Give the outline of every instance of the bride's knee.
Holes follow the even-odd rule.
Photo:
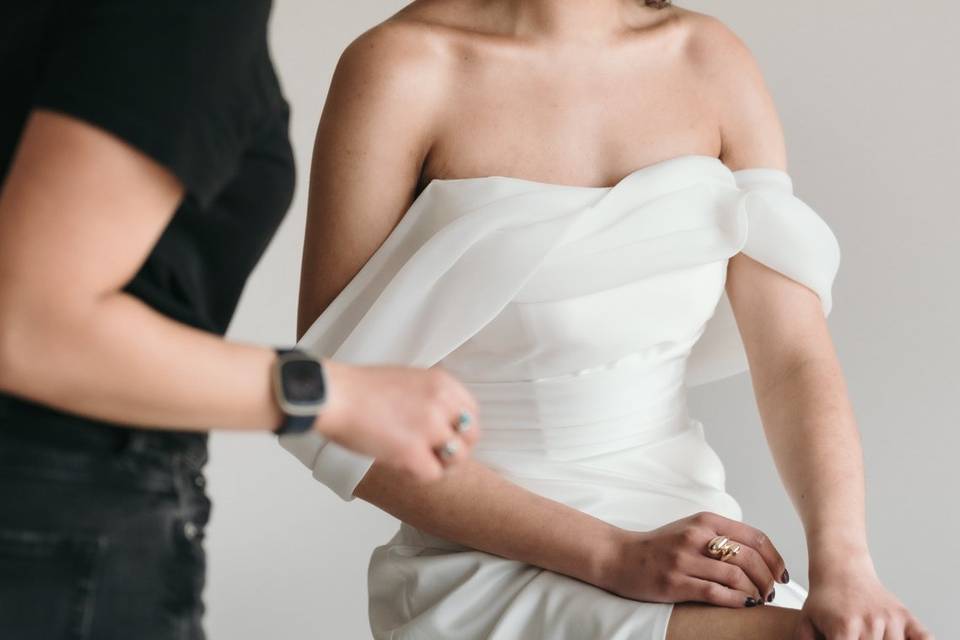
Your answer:
[[[668,626],[667,640],[698,640],[709,637],[713,640],[780,640],[791,637],[799,621],[799,611],[770,605],[749,609],[727,609],[708,605],[680,604],[675,607]]]

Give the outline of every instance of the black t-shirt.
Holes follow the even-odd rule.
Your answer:
[[[167,228],[126,290],[161,313],[189,325],[218,334],[225,333],[249,273],[257,263],[290,204],[294,185],[294,166],[288,135],[288,111],[268,51],[267,24],[272,2],[267,0],[33,0],[5,3],[0,8],[0,83],[4,96],[0,103],[0,180],[6,177],[29,112],[44,108],[73,116],[114,134],[169,169],[183,184],[187,193]],[[110,427],[0,395],[0,428],[26,431],[58,441],[101,437],[93,433],[70,434],[94,426],[109,434]]]

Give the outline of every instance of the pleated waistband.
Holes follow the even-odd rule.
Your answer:
[[[670,436],[689,428],[690,420],[686,399],[685,360],[677,358],[659,363],[623,361],[616,364],[563,376],[511,382],[468,382],[467,386],[478,400],[484,429],[483,436],[477,446],[478,451],[535,451],[566,456],[575,448],[579,456],[590,450],[601,452],[613,447],[635,446]]]

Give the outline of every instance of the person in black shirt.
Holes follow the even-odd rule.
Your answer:
[[[289,112],[268,54],[266,28],[271,6],[268,0],[40,1],[6,4],[0,11],[0,181],[0,638],[51,640],[58,638],[202,638],[203,528],[210,513],[202,475],[208,429],[266,430],[305,424],[284,402],[297,385],[274,390],[273,379],[286,380],[274,349],[231,343],[222,339],[247,279],[290,204],[295,172],[287,133]],[[462,428],[476,406],[465,388],[441,371],[347,366],[325,361],[309,371],[330,388],[324,404],[305,423],[337,443],[429,479],[465,455],[477,434]]]

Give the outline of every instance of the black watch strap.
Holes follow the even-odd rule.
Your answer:
[[[284,414],[284,419],[280,426],[274,431],[278,435],[282,435],[304,433],[310,431],[313,427],[316,418],[312,416],[297,416]]]
[[[274,389],[276,398],[284,415],[283,422],[274,432],[278,435],[304,433],[312,429],[321,406],[326,399],[326,383],[322,363],[305,352],[295,349],[277,349],[277,359],[274,372]],[[306,392],[309,397],[291,397],[291,393],[302,394]],[[291,367],[301,367],[301,371],[292,371]]]

